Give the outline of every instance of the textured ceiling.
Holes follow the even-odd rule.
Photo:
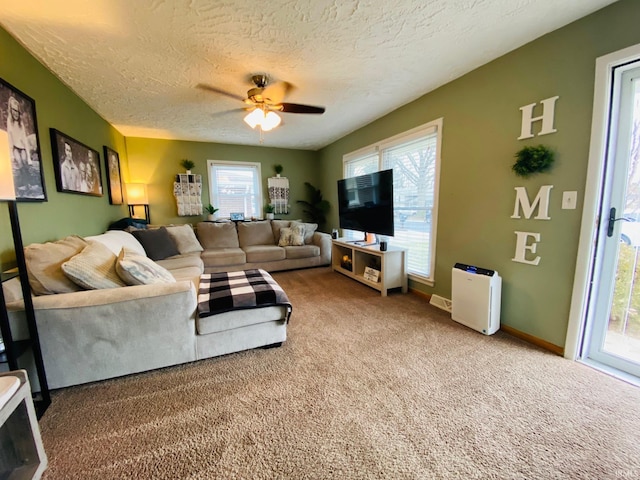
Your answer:
[[[260,145],[260,135],[243,123],[242,101],[196,88],[201,82],[243,97],[251,86],[250,74],[267,73],[274,81],[283,80],[295,86],[285,101],[327,107],[324,115],[282,114],[283,124],[275,130],[264,134],[263,145],[316,150],[467,72],[530,41],[609,4],[614,0],[277,0],[265,2],[241,0],[22,0],[2,3],[0,24],[78,95],[124,135],[251,145]]]

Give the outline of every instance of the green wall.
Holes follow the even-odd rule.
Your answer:
[[[109,204],[103,156],[103,145],[109,146],[119,152],[124,172],[127,167],[124,137],[54,76],[8,34],[4,29],[0,28],[0,77],[30,97],[35,101],[42,163],[48,202],[18,202],[18,211],[24,244],[58,239],[70,234],[87,235],[99,233],[105,230],[109,222],[126,216],[126,206],[113,206]],[[49,128],[55,128],[100,152],[103,184],[105,196],[97,197],[57,192],[54,173]],[[3,269],[12,266],[15,256],[7,208],[1,208],[0,217],[0,259]]]
[[[151,222],[155,224],[182,223],[196,223],[204,219],[204,216],[178,217],[176,203],[173,194],[173,182],[177,173],[184,173],[184,168],[180,166],[180,161],[186,158],[191,160],[196,164],[191,173],[203,175],[203,204],[207,204],[210,198],[207,179],[207,160],[220,160],[254,162],[260,162],[263,181],[263,196],[266,204],[268,198],[267,185],[267,178],[275,176],[274,165],[279,164],[283,166],[282,176],[288,178],[290,183],[290,215],[277,215],[277,218],[303,218],[302,210],[296,200],[307,200],[304,182],[308,182],[317,187],[320,171],[316,152],[297,150],[184,141],[148,139],[127,137],[126,142],[129,161],[130,182],[148,183]]]
[[[440,183],[435,282],[434,288],[411,282],[413,288],[451,298],[451,270],[456,261],[498,270],[503,279],[501,323],[559,346],[564,345],[568,321],[581,218],[589,148],[596,57],[640,42],[640,2],[629,0],[620,2],[547,35],[461,77],[328,146],[320,152],[324,174],[322,186],[329,199],[336,199],[336,179],[342,176],[342,156],[349,152],[438,118],[443,117],[442,160]],[[558,95],[554,125],[558,132],[526,140],[519,140],[521,125],[520,107]],[[556,164],[550,172],[521,180],[511,172],[515,152],[525,146],[546,144],[556,151]],[[524,186],[532,200],[542,185],[552,185],[549,212],[551,220],[511,219],[515,203],[515,187]],[[536,252],[542,258],[538,266],[514,262],[516,230],[538,233],[542,236]],[[562,191],[578,191],[578,209],[561,210]],[[335,211],[329,221],[329,226],[338,224]],[[532,129],[535,134],[540,128],[539,121]]]
[[[433,120],[443,117],[442,169],[440,182],[435,287],[429,287],[412,282],[411,287],[450,298],[451,268],[456,261],[497,269],[503,278],[502,323],[559,346],[564,345],[574,273],[589,148],[595,60],[599,56],[640,42],[640,1],[624,0],[530,43],[426,95],[317,152],[167,140],[124,138],[30,55],[6,32],[0,28],[0,77],[35,99],[48,202],[18,204],[25,243],[56,239],[69,234],[89,235],[103,231],[110,222],[127,215],[126,206],[109,206],[107,195],[99,198],[56,192],[48,128],[54,127],[101,152],[104,144],[120,152],[124,180],[148,182],[153,223],[194,223],[199,217],[177,217],[172,190],[173,175],[183,170],[178,161],[186,157],[197,163],[193,173],[206,174],[206,160],[261,161],[265,189],[267,177],[273,174],[273,164],[280,163],[291,182],[291,219],[303,216],[295,200],[304,198],[303,182],[308,181],[320,189],[333,206],[337,202],[336,180],[342,177],[342,155]],[[556,133],[519,142],[521,107],[559,94],[555,118]],[[546,144],[557,151],[557,163],[551,172],[523,180],[511,173],[514,153],[525,145]],[[511,220],[515,199],[514,187],[525,186],[531,199],[542,185],[553,185],[549,211],[552,220]],[[513,262],[517,229],[541,234],[537,252],[542,258],[539,267]],[[561,210],[562,191],[578,191],[578,210]],[[13,255],[8,232],[0,240],[3,264]],[[337,226],[337,211],[331,209],[327,229]],[[0,218],[0,229],[10,231],[5,213]]]

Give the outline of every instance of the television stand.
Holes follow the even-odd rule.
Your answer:
[[[360,245],[359,241],[355,242],[344,239],[334,239],[332,243],[332,269],[381,292],[382,297],[387,295],[389,289],[399,288],[406,294],[408,290],[407,267],[407,251],[403,248],[388,246],[387,251],[380,251],[379,245]],[[379,273],[377,281],[365,278],[365,271],[367,267],[375,268]],[[345,255],[350,261],[342,262]]]

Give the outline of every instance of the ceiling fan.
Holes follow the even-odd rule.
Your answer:
[[[278,126],[282,120],[275,112],[309,114],[321,114],[325,111],[324,107],[282,102],[293,87],[290,83],[282,81],[270,83],[267,74],[252,75],[251,80],[256,86],[248,90],[246,98],[206,84],[197,84],[198,88],[223,95],[243,102],[249,106],[243,109],[250,112],[243,120],[254,129],[258,125],[262,131],[268,131]]]

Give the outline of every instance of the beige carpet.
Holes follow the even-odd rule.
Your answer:
[[[450,321],[450,316],[416,295],[394,294],[384,299],[375,291],[325,268],[273,274],[287,291],[294,306],[288,341],[281,348],[246,352],[55,392],[52,404],[40,423],[50,464],[45,479],[441,479],[603,479],[640,478],[640,389],[579,364],[540,350],[500,332],[489,338]]]

